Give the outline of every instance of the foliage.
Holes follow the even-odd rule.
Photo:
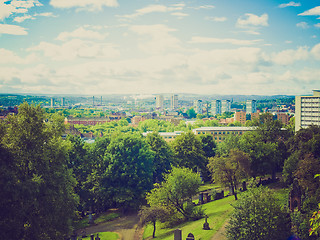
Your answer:
[[[167,121],[154,119],[150,119],[146,120],[139,122],[138,129],[142,132],[154,131],[159,132],[173,132],[174,130],[174,124]]]
[[[197,115],[194,109],[192,108],[191,108],[187,110],[186,113],[190,119],[198,117],[197,116]]]
[[[184,168],[174,168],[166,175],[165,174],[164,181],[160,184],[156,184],[154,189],[153,189],[148,193],[146,198],[148,203],[151,207],[158,206],[162,206],[173,213],[180,213],[183,217],[185,221],[192,218],[193,211],[191,211],[186,201],[191,199],[198,191],[201,181],[199,174],[193,173],[190,169]]]
[[[320,235],[320,203],[319,206],[318,210],[314,212],[310,220],[310,225],[311,227],[309,231],[310,236],[314,234],[315,235]]]
[[[140,222],[141,225],[146,225],[144,224],[152,223],[153,225],[153,235],[152,233],[153,238],[155,238],[156,226],[156,222],[159,221],[163,221],[167,218],[168,214],[168,210],[161,206],[157,206],[147,207],[143,206],[139,212]]]
[[[40,106],[29,105],[25,103],[19,106],[19,115],[8,116],[8,122],[2,124],[0,138],[0,172],[0,187],[1,191],[0,208],[1,213],[0,226],[3,239],[62,239],[67,237],[70,232],[72,220],[75,215],[75,207],[77,202],[77,198],[74,194],[73,188],[76,182],[66,165],[67,161],[67,148],[66,143],[61,140],[61,136],[63,129],[63,119],[56,115],[47,120]]]
[[[248,176],[250,172],[250,165],[249,158],[247,154],[239,150],[230,150],[229,156],[223,157],[218,156],[209,159],[209,162],[208,166],[210,171],[211,171],[213,180],[226,186],[231,187],[233,195],[235,196],[235,200],[237,200],[237,195],[235,191],[240,180],[244,177]]]
[[[202,150],[204,151],[204,155],[208,158],[216,156],[215,155],[216,144],[212,136],[210,135],[200,135],[200,139],[202,144]]]
[[[202,149],[202,145],[200,140],[199,139],[193,132],[189,131],[190,132],[183,133],[175,138],[175,140],[171,142],[176,164],[181,167],[186,167],[195,170],[199,169],[203,172],[206,172],[207,159],[203,150]]]
[[[227,226],[227,238],[230,240],[240,240],[253,239],[266,240],[273,239],[278,240],[287,239],[290,235],[290,223],[289,214],[281,206],[277,201],[272,191],[261,187],[252,189],[242,194],[241,197],[234,206],[235,209]]]
[[[153,133],[149,133],[146,138],[146,142],[149,144],[150,148],[154,153],[153,168],[153,182],[161,182],[163,179],[163,174],[168,173],[168,172],[171,168],[171,164],[173,163],[173,154],[172,150],[169,146],[158,133],[154,132]]]
[[[154,157],[153,153],[141,135],[137,134],[125,134],[121,133],[113,136],[111,141],[107,148],[107,152],[104,157],[106,162],[104,171],[99,184],[99,189],[102,199],[109,201],[116,207],[121,207],[125,210],[131,208],[138,208],[146,192],[152,188],[152,165]]]

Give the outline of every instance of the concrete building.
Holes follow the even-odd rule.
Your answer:
[[[54,100],[55,99],[51,98],[51,108],[55,107],[54,106]]]
[[[171,109],[174,110],[178,108],[178,95],[173,94],[171,97]]]
[[[230,100],[222,100],[221,103],[221,113],[227,112],[231,112],[231,104]]]
[[[197,114],[202,114],[203,112],[203,104],[202,100],[195,100],[194,103],[194,109]]]
[[[225,139],[226,138],[231,135],[241,135],[245,133],[246,132],[255,130],[255,128],[253,127],[203,127],[199,128],[193,129],[193,131],[195,135],[199,135],[203,134],[212,135],[214,139],[217,143],[220,143],[224,141]]]
[[[211,114],[214,115],[221,114],[221,100],[213,100],[211,103]]]
[[[246,103],[246,113],[249,114],[256,113],[257,111],[257,107],[256,100],[247,100]]]
[[[234,116],[234,120],[241,123],[243,125],[245,125],[246,121],[246,112],[242,111],[238,112],[235,112]]]
[[[180,134],[184,132],[180,131],[175,131],[173,132],[159,132],[159,134],[166,142],[170,142],[174,140],[177,136],[182,135]],[[149,133],[153,133],[151,132],[144,132],[146,133],[142,133],[145,138]]]
[[[320,90],[313,90],[313,96],[296,96],[295,99],[295,131],[297,131],[301,129],[301,128],[305,128],[311,125],[315,125],[320,126]]]
[[[159,110],[163,110],[164,106],[164,99],[162,95],[157,95],[156,98],[156,109]]]

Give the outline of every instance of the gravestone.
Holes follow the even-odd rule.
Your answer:
[[[208,192],[204,192],[203,195],[203,199],[204,197],[203,201],[204,203],[208,203],[209,202],[208,199]]]
[[[95,239],[96,240],[100,240],[99,234],[97,232],[97,235]]]
[[[187,240],[195,240],[194,235],[191,233],[189,233],[186,239]]]
[[[293,183],[293,187],[291,191],[290,190],[289,199],[289,207],[291,211],[294,211],[295,208],[298,208],[299,211],[301,211],[301,191],[299,186],[298,183],[297,179],[294,179]]]
[[[181,231],[180,229],[176,229],[174,232],[174,240],[182,240],[182,236]]]
[[[89,217],[88,222],[89,224],[93,224],[94,222],[92,212],[93,214],[91,206],[90,209],[88,213],[89,213],[89,215],[88,219]]]
[[[208,216],[205,216],[205,223],[203,225],[203,229],[206,230],[210,230],[209,223],[207,221]]]
[[[94,234],[91,234],[90,236],[90,240],[94,240]]]
[[[199,196],[199,203],[198,204],[200,205],[204,203],[203,200],[203,193],[200,193]]]
[[[242,184],[242,191],[246,191],[247,190],[246,181],[243,181]]]

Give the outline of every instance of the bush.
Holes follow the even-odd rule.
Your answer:
[[[259,187],[250,190],[244,193],[241,198],[234,207],[235,209],[227,226],[227,238],[230,240],[245,240],[249,239],[270,240],[270,239],[277,240],[287,239],[291,235],[290,220],[290,215],[286,210],[282,208],[280,204],[277,200],[273,192],[267,188]]]

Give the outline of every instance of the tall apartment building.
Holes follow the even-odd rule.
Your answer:
[[[277,120],[281,121],[283,124],[287,125],[289,123],[290,117],[287,113],[281,112],[282,113],[277,113]]]
[[[164,106],[164,99],[162,95],[157,95],[156,98],[156,109],[161,110],[163,110]]]
[[[247,100],[246,103],[246,113],[249,114],[256,113],[257,111],[257,107],[256,100]]]
[[[221,100],[213,100],[211,103],[211,113],[212,115],[221,114]]]
[[[221,111],[222,113],[227,112],[231,112],[231,104],[230,100],[222,100],[221,103]]]
[[[246,121],[246,112],[242,111],[238,112],[235,112],[234,119],[235,121],[239,122],[243,125],[245,125]]]
[[[197,114],[202,114],[203,108],[203,104],[202,100],[194,100],[194,109]]]
[[[313,90],[313,96],[296,96],[295,99],[295,131],[297,131],[301,129],[301,128],[305,128],[311,125],[316,125],[320,126],[320,90]]]
[[[173,94],[171,97],[171,109],[173,109],[174,110],[178,108],[178,95]]]

